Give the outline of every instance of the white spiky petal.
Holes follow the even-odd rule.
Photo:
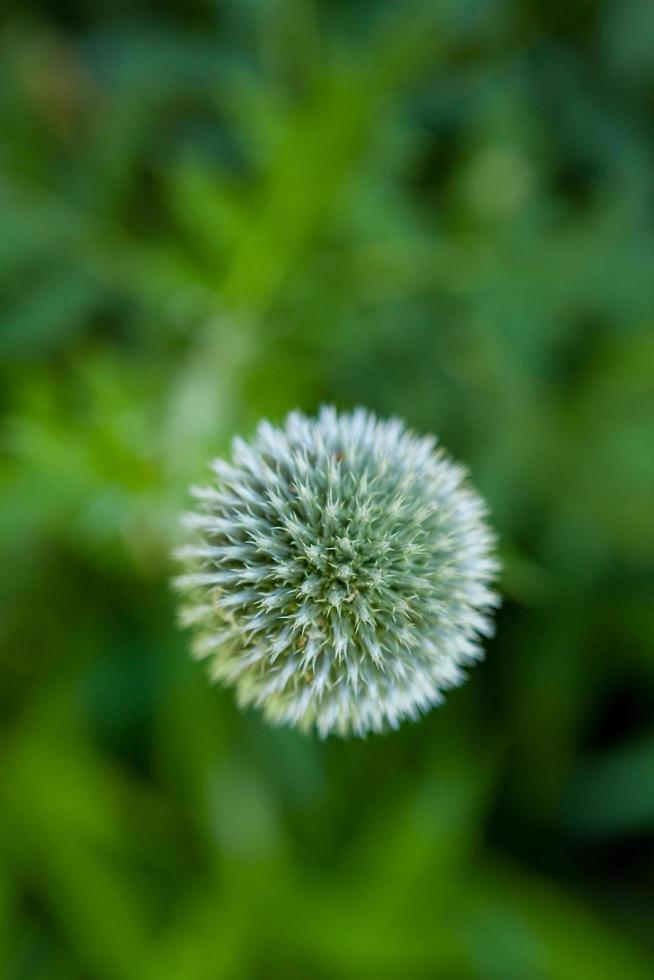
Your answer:
[[[413,435],[397,420],[381,421],[362,409],[344,415],[324,407],[315,419],[291,412],[280,429],[262,421],[251,444],[235,439],[231,464],[218,459],[212,465],[215,478],[210,486],[191,489],[199,509],[183,517],[192,542],[177,553],[188,569],[175,583],[186,598],[180,621],[195,631],[193,654],[208,659],[212,678],[235,687],[239,704],[259,706],[270,721],[344,735],[395,728],[404,718],[414,718],[442,699],[442,692],[464,680],[463,667],[481,656],[480,638],[492,634],[491,611],[498,601],[491,585],[499,567],[494,557],[494,536],[486,525],[484,501],[466,484],[466,470],[450,461],[432,438]]]

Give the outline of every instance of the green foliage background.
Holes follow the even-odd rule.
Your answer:
[[[654,17],[649,0],[474,0],[332,3],[303,0],[208,0],[91,4],[78,0],[26,4],[5,1],[0,32],[0,270],[2,615],[0,633],[0,976],[13,980],[167,980],[374,978],[378,980],[644,980],[654,974],[654,580]],[[401,415],[415,428],[437,432],[488,497],[503,544],[505,603],[487,661],[431,716],[388,737],[320,743],[237,713],[229,693],[210,687],[176,627],[169,555],[188,483],[203,478],[207,459],[259,420],[327,402]]]

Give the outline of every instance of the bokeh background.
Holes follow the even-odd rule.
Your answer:
[[[654,19],[650,0],[369,0],[141,0],[104,3],[4,0],[0,33],[0,535],[2,539],[0,701],[0,976],[9,980],[429,980],[646,980],[654,975]],[[502,542],[504,604],[487,659],[441,709],[389,736],[325,742],[266,727],[254,713],[239,714],[229,693],[209,685],[176,626],[170,556],[188,483],[204,478],[207,460],[265,416],[278,420],[293,406],[312,411],[323,402],[401,416],[419,431],[435,431],[487,495]]]

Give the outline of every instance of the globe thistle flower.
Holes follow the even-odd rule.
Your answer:
[[[262,421],[251,443],[234,439],[232,461],[214,460],[212,484],[191,489],[198,506],[183,519],[192,541],[178,552],[187,570],[175,583],[185,598],[180,621],[194,630],[193,655],[207,660],[212,678],[235,688],[238,704],[259,706],[269,721],[344,735],[396,728],[404,718],[414,718],[442,700],[443,692],[464,680],[464,667],[481,657],[480,638],[492,634],[490,613],[498,601],[491,585],[499,567],[493,555],[494,537],[485,522],[485,504],[466,482],[466,470],[450,461],[432,438],[415,436],[399,420],[381,421],[362,409],[346,415],[324,407],[315,419],[291,412],[280,429]]]

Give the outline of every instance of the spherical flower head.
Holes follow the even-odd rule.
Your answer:
[[[432,438],[415,436],[398,420],[381,421],[362,409],[344,415],[325,407],[315,419],[293,411],[280,428],[262,421],[251,444],[236,438],[231,462],[214,461],[212,484],[191,491],[199,506],[183,518],[193,541],[178,552],[187,570],[175,583],[185,598],[180,619],[195,631],[193,654],[208,661],[212,678],[234,687],[239,704],[259,706],[271,722],[291,724],[305,731],[315,727],[320,734],[360,735],[397,727],[404,718],[414,718],[442,700],[442,692],[464,680],[463,668],[481,656],[480,638],[492,634],[490,614],[498,599],[491,585],[499,567],[494,557],[494,536],[485,523],[485,504],[466,482],[466,470],[450,461]]]

